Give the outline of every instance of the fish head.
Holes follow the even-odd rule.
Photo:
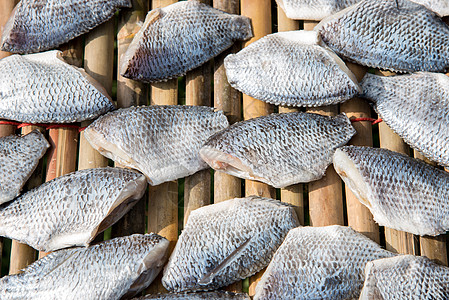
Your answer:
[[[18,5],[16,5],[11,14],[7,22],[4,26],[1,41],[1,45],[0,50],[15,53],[22,53],[26,49],[30,47],[28,45],[29,41],[29,36],[27,36],[27,31],[23,29],[15,27],[15,21]]]
[[[141,291],[148,287],[160,272],[167,261],[169,253],[168,252],[170,242],[168,240],[156,234],[151,233],[144,236],[149,241],[142,241],[148,244],[144,247],[137,247],[141,253],[141,259],[136,272],[136,280],[133,282],[128,291],[121,299],[129,299],[134,297]]]

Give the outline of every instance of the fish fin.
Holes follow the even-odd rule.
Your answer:
[[[227,257],[217,266],[198,280],[198,284],[203,285],[209,285],[219,272],[231,264],[233,260],[241,255],[251,240],[251,238],[249,238],[238,247]]]

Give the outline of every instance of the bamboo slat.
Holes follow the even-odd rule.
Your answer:
[[[171,181],[149,188],[148,216],[148,232],[155,232],[167,238],[170,242],[169,251],[172,251],[176,243],[178,235],[178,186],[177,181]],[[151,84],[151,105],[174,105],[178,104],[177,96],[178,94],[178,86],[177,79],[173,79],[165,82]],[[161,273],[146,291],[150,293],[166,292],[160,281]],[[164,7],[177,2],[176,0],[152,0],[152,9]]]
[[[297,184],[281,189],[281,201],[288,203],[294,206],[296,212],[301,225],[304,225],[304,201],[303,196],[304,188],[303,184]],[[299,30],[299,21],[290,19],[286,16],[283,10],[278,6],[277,10],[278,24],[278,32],[286,31]],[[284,113],[300,111],[298,108],[279,106],[279,113]]]
[[[385,231],[386,249],[395,252],[403,254],[419,254],[419,248],[413,235],[409,233],[404,232],[385,227]],[[409,155],[409,148],[400,137],[396,134],[387,126],[385,122],[381,122],[379,125],[379,131],[380,147],[384,148]],[[376,71],[377,75],[390,76],[394,73],[388,72],[380,71]]]
[[[251,18],[252,22],[254,37],[244,43],[244,47],[266,35],[271,33],[271,1],[267,0],[241,0],[241,14],[250,18]],[[243,117],[246,120],[260,116],[268,115],[273,112],[274,108],[273,106],[244,94],[243,97]],[[266,184],[250,180],[245,180],[245,196],[256,195],[273,198],[276,197],[274,188]],[[263,270],[250,278],[249,295],[252,296],[255,294],[255,288],[264,271]]]
[[[133,35],[140,27],[138,23],[143,22],[148,11],[149,7],[149,0],[132,0],[132,9],[124,9],[120,10],[117,39],[118,57],[117,66],[120,66],[120,58],[126,51],[129,45],[133,39]],[[148,105],[148,86],[140,82],[121,77],[118,70],[117,81],[117,107],[122,108],[133,106]],[[146,203],[141,199],[132,209],[115,224],[112,227],[111,237],[114,237],[130,235],[136,233],[145,233],[145,209]],[[116,162],[116,167],[121,167]],[[146,199],[147,196],[142,197]]]
[[[380,243],[379,227],[374,220],[372,215],[368,208],[361,203],[354,195],[346,184],[345,188],[347,211],[348,221],[348,225],[357,231],[362,233],[374,241]],[[368,102],[357,97],[341,104],[341,111],[346,113],[349,118],[371,118],[371,110]],[[357,133],[348,144],[360,146],[373,146],[372,127],[371,122],[354,122],[353,125],[357,132]],[[359,65],[347,62],[347,66],[355,75],[358,81],[360,82],[366,73],[366,68]]]

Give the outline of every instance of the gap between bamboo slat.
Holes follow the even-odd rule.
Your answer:
[[[304,184],[295,184],[281,189],[281,201],[293,205],[300,223],[302,225],[304,225],[304,199],[303,195],[304,191]],[[278,32],[286,31],[299,30],[299,21],[290,19],[286,15],[282,8],[278,6],[277,10],[278,22]],[[296,112],[301,110],[298,108],[279,106],[279,113],[283,113]]]
[[[348,224],[350,226],[355,230],[362,233],[380,245],[380,239],[379,226],[374,220],[373,216],[367,207],[362,204],[352,192],[346,184],[345,188]],[[357,118],[371,118],[371,110],[367,101],[356,97],[343,103],[340,106],[342,112],[345,112],[348,118],[354,117]],[[373,146],[372,126],[371,122],[354,122],[353,125],[357,132],[357,134],[352,138],[348,144],[359,146]],[[354,74],[359,82],[361,81],[367,70],[367,68],[353,63],[346,62],[347,66]]]
[[[252,22],[254,37],[244,43],[244,47],[261,38],[271,33],[271,0],[241,0],[241,14],[250,18]],[[255,99],[244,94],[243,97],[243,116],[245,120],[261,116],[268,115],[273,112],[274,108],[273,106],[262,101]],[[268,185],[260,182],[249,180],[245,180],[245,196],[255,195],[272,198],[276,198],[275,189]],[[252,276],[249,280],[249,295],[254,296],[255,292],[255,288],[265,270],[265,269]]]
[[[173,250],[178,237],[178,186],[177,181],[171,181],[155,186],[150,187],[148,201],[148,232],[154,232],[166,238],[170,241],[169,252],[170,254]],[[151,105],[178,105],[178,83],[176,78],[165,82],[151,84]],[[162,272],[153,282],[147,290],[147,292],[152,294],[160,292],[167,292],[161,283]],[[152,0],[152,9],[164,7],[177,2],[176,0]]]
[[[132,0],[132,8],[128,9],[122,9],[119,14],[119,19],[117,39],[118,59],[117,68],[119,69],[121,57],[126,51],[133,38],[132,34],[136,32],[140,29],[139,23],[144,21],[149,8],[149,0]],[[122,77],[117,71],[117,107],[122,108],[143,105],[148,105],[148,86],[143,83]],[[145,208],[146,204],[144,200],[148,197],[144,195],[131,210],[120,219],[117,223],[112,226],[111,237],[127,236],[136,233],[145,233]],[[115,163],[115,167],[124,167],[119,164]]]

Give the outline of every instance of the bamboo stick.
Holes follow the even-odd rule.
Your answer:
[[[288,203],[294,206],[296,212],[301,225],[304,225],[304,201],[303,196],[304,188],[303,184],[297,184],[281,189],[281,201]],[[278,32],[286,31],[299,30],[299,21],[288,19],[281,7],[278,6],[277,10],[278,22]],[[279,113],[284,113],[300,111],[298,108],[279,106]]]
[[[348,225],[352,227],[353,229],[362,233],[374,241],[380,243],[379,227],[374,220],[372,215],[368,208],[363,205],[354,195],[346,184],[345,189],[348,221]],[[371,110],[369,105],[366,101],[356,97],[348,101],[341,104],[341,111],[345,112],[348,118],[354,117],[357,118],[371,118]],[[360,146],[373,146],[372,127],[371,122],[355,122],[353,125],[357,132],[357,133],[348,144]],[[366,68],[359,65],[347,62],[348,68],[354,73],[358,80],[360,82],[366,73]]]
[[[177,240],[178,234],[178,188],[177,181],[171,181],[150,188],[148,200],[148,231],[157,233],[165,237],[170,241],[169,252],[173,250]],[[173,79],[165,82],[151,84],[151,105],[174,105],[178,104],[178,87],[177,79]],[[161,273],[146,291],[150,293],[167,292],[161,283]],[[152,9],[164,7],[177,2],[176,0],[152,0]]]
[[[132,0],[132,9],[121,9],[119,16],[119,20],[117,40],[118,56],[118,61],[117,66],[120,66],[120,58],[126,51],[133,38],[132,33],[136,32],[140,27],[137,22],[144,22],[144,20],[149,8],[149,0]],[[140,82],[121,77],[118,71],[117,80],[117,107],[121,108],[133,106],[148,105],[148,86]],[[137,233],[145,233],[145,201],[141,200],[145,197],[144,195],[140,201],[125,215],[117,223],[113,225],[111,235],[112,237],[125,236]],[[115,163],[118,168],[120,164]]]
[[[386,249],[395,252],[403,254],[419,254],[419,247],[416,242],[414,237],[412,234],[400,231],[385,227],[385,231]],[[385,122],[381,122],[379,125],[379,131],[380,147],[384,148],[409,155],[409,148],[400,137],[396,134],[387,126]],[[377,75],[390,76],[395,74],[390,72],[384,71],[376,71]]]
[[[254,37],[244,43],[244,47],[261,38],[266,35],[271,33],[271,1],[267,0],[241,0],[241,14],[250,18],[251,17]],[[243,97],[243,115],[245,120],[261,116],[268,115],[273,112],[274,107],[273,106],[244,94]],[[276,197],[274,188],[266,184],[250,180],[245,180],[245,196],[254,195],[273,198]],[[255,292],[255,288],[264,271],[263,270],[250,278],[249,295],[254,296]]]

